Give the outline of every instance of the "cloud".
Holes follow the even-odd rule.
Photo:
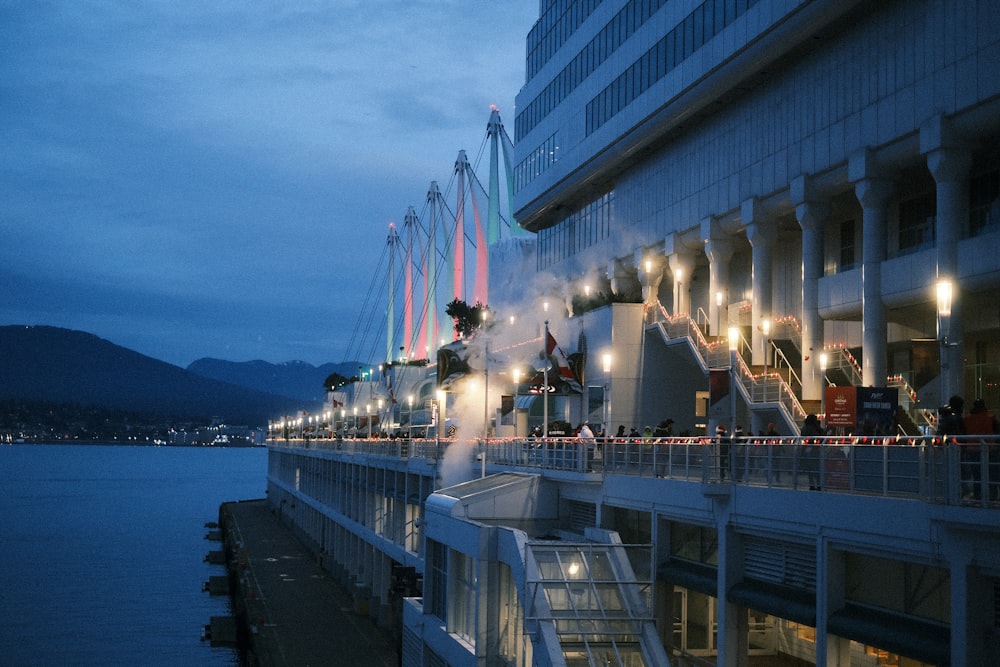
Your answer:
[[[446,186],[459,148],[474,156],[484,138],[490,103],[499,103],[512,127],[512,98],[523,81],[524,39],[538,11],[535,0],[336,1],[264,5],[240,2],[112,3],[82,0],[70,3],[6,3],[0,10],[0,184],[7,196],[0,217],[4,293],[0,299],[0,323],[40,323],[83,329],[178,364],[227,351],[240,359],[248,354],[271,360],[336,361],[350,333],[351,315],[358,308],[384,244],[389,221],[401,221],[408,205],[420,209],[432,179]]]

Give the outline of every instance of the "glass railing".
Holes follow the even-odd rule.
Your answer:
[[[271,446],[390,457],[435,460],[443,458],[448,449],[461,448],[462,454],[481,466],[484,461],[493,471],[498,466],[529,470],[574,472],[583,475],[625,475],[676,480],[918,499],[932,503],[1000,508],[1000,437],[946,437],[831,436],[827,437],[745,438],[741,440],[688,437],[641,439],[598,439],[586,442],[573,438],[502,438],[486,440],[357,439],[271,440]]]

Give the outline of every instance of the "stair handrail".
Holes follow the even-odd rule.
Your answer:
[[[807,414],[788,383],[778,375],[779,387],[777,401],[766,401],[770,403],[777,403],[789,416],[791,422],[800,423]],[[742,387],[743,394],[751,405],[757,402],[754,398],[759,392],[755,391],[755,385],[759,382],[763,382],[767,380],[763,373],[760,377],[754,375],[741,354],[737,351],[735,369],[736,379]]]
[[[709,342],[687,313],[682,313],[671,316],[659,302],[655,308],[661,318],[656,324],[667,340],[686,337],[689,341],[704,369],[726,367],[732,364],[728,337],[720,336],[715,341]],[[752,350],[751,346],[740,329],[737,344],[737,365],[735,369],[737,378],[743,388],[743,393],[751,404],[756,393],[753,388],[757,380],[743,359],[742,350]],[[806,416],[805,410],[787,382],[778,375],[779,382],[778,403],[789,416],[791,422],[801,422]]]
[[[784,363],[784,367],[788,368],[791,379],[792,377],[797,382],[799,387],[802,387],[802,381],[795,369],[791,364],[781,349],[771,343],[772,348],[775,356],[774,367],[777,368],[781,367],[778,362],[779,358]]]
[[[899,401],[901,407],[913,418],[914,422],[917,426],[924,426],[932,430],[935,425],[935,420],[929,411],[922,409],[918,407],[919,400],[916,391],[908,381],[901,373],[887,378],[887,386],[901,389]]]
[[[699,327],[703,329],[710,327],[710,319],[709,314],[705,312],[703,308],[699,306],[696,312],[695,319]],[[704,322],[704,327],[702,326],[702,322]]]
[[[824,346],[824,351],[828,351],[828,355],[829,363],[827,367],[828,370],[833,369],[841,370],[847,373],[851,385],[858,386],[863,386],[863,378],[861,366],[847,348],[846,345],[842,344],[831,344]]]

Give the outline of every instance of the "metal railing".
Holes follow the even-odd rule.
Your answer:
[[[936,427],[936,414],[920,407],[917,392],[903,375],[899,374],[887,379],[887,386],[898,388],[899,405],[913,420],[918,427],[929,430]]]
[[[827,437],[751,437],[738,440],[697,437],[677,437],[649,439],[503,438],[484,440],[358,439],[270,440],[272,446],[336,451],[349,455],[368,455],[410,459],[440,460],[452,449],[480,465],[485,453],[486,465],[538,470],[574,472],[584,475],[627,475],[708,483],[718,483],[905,498],[950,505],[975,505],[1000,509],[1000,437],[946,437],[831,436]]]

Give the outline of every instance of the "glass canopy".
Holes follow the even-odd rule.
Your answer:
[[[567,665],[619,665],[625,667],[639,667],[649,664],[642,646],[644,624],[653,622],[650,610],[652,548],[648,545],[636,546],[590,543],[544,542],[529,542],[529,566],[526,580],[530,611],[528,615],[541,623],[550,624],[556,635]]]

